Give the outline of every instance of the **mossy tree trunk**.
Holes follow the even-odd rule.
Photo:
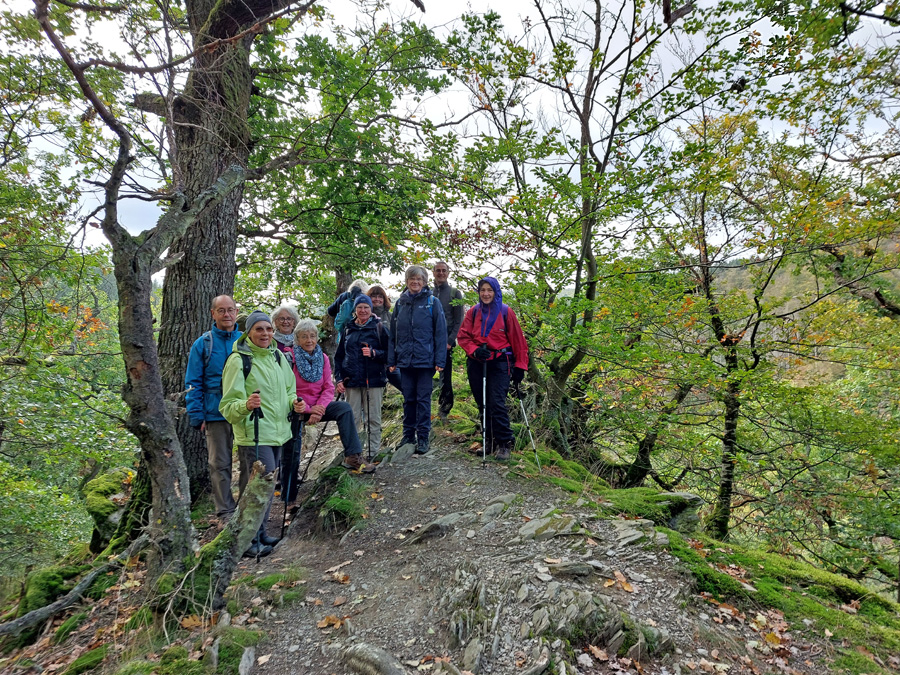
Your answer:
[[[155,578],[170,569],[182,569],[192,550],[192,528],[190,520],[190,487],[174,420],[165,397],[155,336],[155,320],[151,310],[152,276],[159,268],[162,254],[195,223],[203,212],[219,203],[246,179],[246,172],[242,166],[232,166],[210,181],[201,193],[190,198],[175,184],[167,207],[155,226],[137,235],[131,235],[119,221],[120,192],[134,160],[132,133],[108,107],[88,79],[85,65],[77,62],[57,33],[49,11],[49,0],[35,0],[35,18],[75,80],[85,98],[117,141],[117,153],[104,186],[101,228],[110,244],[118,294],[118,328],[126,375],[123,397],[130,410],[125,427],[138,438],[151,487],[153,515],[147,528],[154,543],[150,560],[150,578]]]
[[[263,464],[256,461],[249,481],[238,502],[235,513],[221,533],[212,542],[201,549],[200,563],[209,579],[209,588],[213,611],[218,611],[225,606],[224,594],[228,587],[237,564],[243,554],[249,547],[262,523],[267,506],[273,497],[275,488],[275,473],[266,474]]]
[[[248,119],[252,73],[248,59],[252,35],[202,51],[196,57],[184,90],[177,99],[175,170],[180,174],[188,198],[201,193],[225,168],[234,164],[246,167],[250,151]],[[170,254],[184,256],[167,271],[163,286],[159,350],[162,376],[166,393],[182,405],[187,356],[194,340],[211,326],[209,307],[214,296],[233,293],[238,214],[243,189],[237,188],[225,199],[202,214],[194,226],[173,244]],[[185,4],[194,49],[235,37],[248,26],[223,19],[232,13],[234,2],[194,1]],[[186,415],[178,415],[177,432],[182,445],[192,493],[196,498],[209,489],[210,481],[203,434],[192,428]],[[252,12],[247,18],[254,23],[260,18]]]
[[[727,382],[724,397],[724,404],[722,454],[719,485],[713,511],[708,520],[705,528],[708,534],[720,540],[728,540],[731,503],[735,481],[735,468],[738,453],[737,426],[740,409],[740,383],[733,378]],[[737,358],[734,354],[733,358],[736,366]]]

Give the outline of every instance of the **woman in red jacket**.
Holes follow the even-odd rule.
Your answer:
[[[467,373],[469,383],[479,409],[479,417],[483,420],[483,406],[487,406],[487,422],[484,432],[486,454],[496,451],[496,458],[501,461],[508,461],[514,439],[510,424],[506,398],[510,382],[517,384],[521,382],[528,367],[528,353],[526,340],[514,311],[502,302],[502,293],[499,282],[491,277],[486,277],[477,284],[480,302],[469,310],[463,320],[457,339],[458,344],[467,353]],[[482,400],[485,369],[487,374],[486,387],[486,401]]]

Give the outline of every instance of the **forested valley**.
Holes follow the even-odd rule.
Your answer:
[[[208,328],[211,298],[231,293],[243,312],[289,304],[316,320],[352,279],[397,280],[408,265],[447,260],[468,307],[478,300],[474,284],[485,275],[497,277],[522,323],[531,355],[523,404],[547,474],[566,487],[565,466],[573,464],[604,489],[620,517],[651,516],[658,492],[688,492],[703,498],[696,551],[735,545],[834,575],[872,599],[884,632],[859,644],[875,651],[834,672],[896,672],[900,633],[900,238],[898,229],[900,14],[892,3],[782,0],[703,0],[674,7],[671,2],[539,0],[511,8],[474,5],[442,23],[430,1],[330,3],[283,0],[16,0],[1,11],[0,178],[0,645],[8,654],[38,639],[54,612],[26,626],[11,624],[61,598],[100,565],[147,565],[140,587],[160,629],[173,615],[198,615],[208,593],[219,610],[235,565],[219,567],[223,552],[200,547],[193,519],[209,510],[205,440],[184,415],[184,373],[191,344]],[[204,564],[207,586],[187,592],[182,580]],[[458,396],[467,398],[462,354],[456,355]],[[517,454],[533,453],[527,434],[521,434]],[[320,327],[323,342],[334,332],[327,316]]]

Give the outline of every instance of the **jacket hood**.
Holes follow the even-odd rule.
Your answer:
[[[502,303],[502,292],[499,281],[492,277],[488,276],[481,279],[476,286],[476,293],[484,281],[488,283],[494,291],[495,295],[491,305],[496,305],[499,307]],[[485,303],[479,303],[483,305]]]

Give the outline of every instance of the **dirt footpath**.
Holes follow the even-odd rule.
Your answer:
[[[432,454],[382,466],[374,475],[363,477],[368,511],[361,525],[342,536],[319,533],[313,515],[299,515],[272,555],[259,563],[244,561],[235,576],[265,574],[301,567],[298,600],[272,610],[257,626],[269,635],[256,651],[253,673],[302,673],[343,675],[353,673],[583,673],[792,672],[774,666],[758,635],[741,617],[695,596],[690,579],[665,550],[666,540],[643,521],[602,520],[588,499],[564,492],[539,478],[517,475],[516,469],[470,456],[451,434],[438,432]],[[280,527],[281,513],[273,509],[270,533]],[[337,441],[329,441],[331,455]]]

